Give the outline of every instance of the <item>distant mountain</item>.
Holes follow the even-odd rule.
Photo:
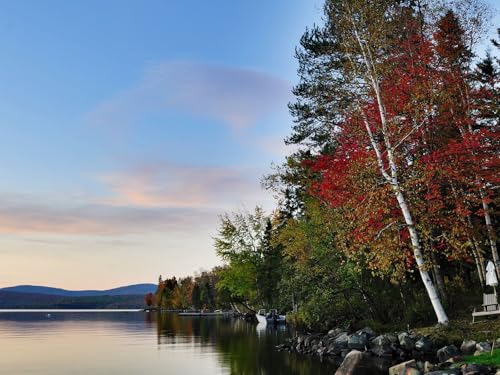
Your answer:
[[[146,284],[136,284],[105,290],[89,290],[73,291],[57,288],[48,287],[42,286],[24,285],[2,288],[1,287],[0,292],[10,292],[43,295],[59,296],[72,297],[85,297],[108,296],[119,296],[142,295],[155,292],[157,286],[154,284]]]
[[[15,292],[0,290],[0,309],[107,309],[144,308],[145,306],[143,295],[113,295],[91,296],[66,296],[35,293]]]

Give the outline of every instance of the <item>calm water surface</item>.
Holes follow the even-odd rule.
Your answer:
[[[288,353],[275,351],[273,347],[294,333],[286,329],[262,328],[239,320],[217,317],[204,318],[190,317],[180,317],[175,314],[134,312],[50,312],[50,316],[45,312],[0,312],[0,374],[31,374],[35,375],[58,374],[172,374],[192,375],[237,374],[245,375],[262,374],[276,375],[309,374],[321,375],[334,373],[332,364],[319,362],[319,360]]]

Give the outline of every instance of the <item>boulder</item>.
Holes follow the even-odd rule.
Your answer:
[[[376,336],[376,333],[369,327],[365,327],[355,332],[356,334],[361,335],[359,334],[364,334],[368,335],[369,338],[372,338]]]
[[[453,357],[461,355],[457,347],[453,345],[449,345],[444,347],[443,347],[437,351],[437,356],[440,363],[444,362]]]
[[[412,359],[412,360],[401,363],[400,363],[389,368],[389,375],[398,375],[402,374],[405,369],[410,368],[414,368],[416,367],[416,363],[415,360]]]
[[[309,348],[315,345],[317,345],[320,339],[320,336],[318,335],[310,335],[306,337],[304,341],[304,346]]]
[[[344,332],[340,334],[332,341],[338,347],[342,349],[344,349],[348,347],[348,345],[349,335],[345,332]]]
[[[387,368],[381,368],[379,363],[370,354],[365,352],[361,352],[357,350],[353,350],[347,354],[340,366],[335,373],[335,375],[378,375],[387,374]]]
[[[460,369],[449,369],[445,370],[433,371],[426,374],[427,375],[461,375],[462,373]]]
[[[485,366],[481,366],[476,364],[468,364],[464,366],[463,365],[462,372],[464,375],[486,375],[490,374],[489,368]]]
[[[333,337],[335,337],[343,333],[343,330],[339,328],[334,328],[336,329],[333,329],[329,331],[328,332],[328,336]]]
[[[491,345],[487,342],[480,342],[476,344],[476,353],[490,352],[491,350]]]
[[[367,347],[369,342],[369,338],[368,334],[363,332],[361,332],[350,335],[348,341],[348,348],[351,349],[363,350]]]
[[[415,345],[415,337],[406,332],[404,332],[398,335],[398,337],[399,343],[401,347],[402,348],[408,351],[410,351],[414,349]]]
[[[385,335],[381,335],[371,340],[370,345],[371,351],[378,356],[391,355],[392,355],[393,349],[391,346],[391,342],[389,338]]]
[[[415,343],[415,349],[422,352],[428,352],[432,351],[433,347],[432,343],[429,339],[425,337],[420,337]]]
[[[391,344],[395,344],[399,345],[399,340],[397,336],[393,334],[386,334],[385,336],[390,340]]]
[[[463,341],[460,347],[461,352],[465,355],[472,355],[476,350],[476,341],[472,340],[463,340]]]
[[[340,354],[341,350],[341,349],[336,346],[334,346],[336,345],[332,343],[328,345],[326,349],[326,353],[329,355],[331,355],[335,356]]]

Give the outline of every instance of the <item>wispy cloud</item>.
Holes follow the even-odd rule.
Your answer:
[[[257,203],[265,198],[265,194],[261,191],[258,183],[261,173],[260,171],[248,168],[208,167],[181,165],[160,161],[142,164],[122,172],[109,174],[101,178],[111,192],[111,198],[106,201],[108,204],[147,207],[194,208],[211,208],[220,210],[236,206],[245,201],[253,201]]]
[[[77,202],[70,199],[46,197],[42,199],[27,195],[4,194],[0,196],[0,233],[24,234],[29,233],[49,233],[63,235],[112,235],[158,233],[185,233],[212,230],[216,227],[217,217],[225,211],[235,210],[242,207],[269,203],[271,197],[260,189],[259,180],[261,172],[253,169],[237,169],[218,167],[205,167],[173,164],[165,161],[151,161],[122,171],[110,173],[99,177],[99,181],[108,193],[104,196],[87,197]]]
[[[61,203],[57,205],[51,204],[36,203],[32,201],[17,201],[0,197],[0,232],[17,234],[28,233],[48,233],[78,235],[99,235],[138,234],[156,232],[186,232],[193,229],[210,228],[216,218],[216,213],[208,210],[184,208],[154,208],[114,206],[99,204],[76,206]]]
[[[284,111],[291,94],[291,84],[287,81],[262,72],[250,70],[230,68],[223,66],[189,62],[163,62],[150,67],[136,86],[122,92],[102,103],[87,115],[93,125],[120,126],[133,123],[150,111],[175,110],[197,116],[218,120],[235,129],[242,129],[276,111]]]

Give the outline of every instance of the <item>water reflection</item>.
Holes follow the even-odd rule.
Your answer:
[[[49,318],[46,313],[0,313],[0,374],[34,374],[38,375],[55,374],[147,374],[160,373],[196,375],[229,374],[251,375],[273,374],[333,374],[333,365],[313,359],[276,351],[274,347],[294,332],[284,328],[277,329],[259,327],[235,319],[216,317],[180,317],[176,314],[131,312],[109,313],[51,313]]]
[[[146,318],[151,322],[156,319],[158,330],[158,344],[174,344],[179,342],[179,335],[184,343],[189,342],[206,347],[212,345],[220,356],[219,361],[222,366],[229,369],[231,374],[249,375],[262,374],[295,374],[299,375],[314,374],[332,374],[335,368],[333,364],[328,362],[322,363],[317,359],[277,351],[274,347],[295,333],[285,326],[258,326],[236,319],[217,317],[182,317],[172,314],[152,314]]]

